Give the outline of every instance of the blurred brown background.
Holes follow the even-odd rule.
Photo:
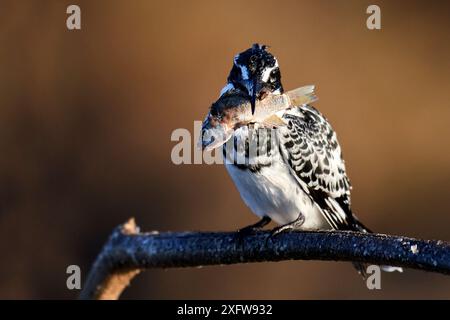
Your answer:
[[[223,167],[218,165],[174,165],[171,161],[171,132],[178,127],[192,130],[194,120],[201,120],[224,84],[234,55],[256,42],[267,43],[280,62],[285,89],[316,83],[320,100],[315,104],[329,119],[338,133],[354,188],[352,197],[354,210],[367,225],[380,232],[435,239],[450,240],[450,72],[449,5],[441,1],[428,2],[376,1],[382,11],[382,31],[371,31],[366,28],[366,9],[371,1],[157,1],[2,1],[0,5],[0,251],[0,298],[75,298],[79,292],[67,290],[65,268],[71,264],[81,265],[84,277],[111,229],[133,215],[144,230],[234,230],[257,220],[244,204]],[[369,291],[349,263],[292,261],[191,269],[151,270],[137,277],[123,298],[345,298],[450,298],[450,277],[408,270],[403,274],[383,274],[381,291]],[[82,31],[66,30],[66,6],[79,4],[82,11]]]

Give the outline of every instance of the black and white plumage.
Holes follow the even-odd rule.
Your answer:
[[[281,117],[286,124],[264,135],[269,138],[272,132],[276,141],[270,142],[270,147],[264,156],[258,156],[251,162],[248,154],[245,154],[246,160],[244,164],[233,161],[240,152],[246,153],[245,149],[239,149],[239,140],[243,144],[247,143],[251,134],[257,137],[261,136],[258,124],[251,126],[242,127],[235,131],[234,155],[230,158],[228,150],[228,160],[225,164],[244,201],[252,210],[256,214],[261,217],[267,216],[282,226],[296,220],[301,214],[305,220],[299,229],[306,230],[335,229],[355,230],[362,231],[366,230],[353,215],[350,208],[350,183],[345,171],[345,166],[338,141],[335,133],[325,118],[313,107],[305,105],[282,112]],[[224,151],[227,156],[227,150],[225,146]]]
[[[223,153],[226,159],[225,165],[243,200],[250,209],[263,220],[254,226],[261,227],[272,219],[281,226],[279,230],[349,230],[369,232],[352,213],[350,198],[351,188],[341,150],[336,134],[327,120],[320,112],[310,105],[299,105],[276,113],[283,123],[274,129],[265,127],[258,123],[240,127],[234,131],[233,139],[234,143],[223,145]],[[270,94],[283,94],[280,71],[277,59],[268,52],[265,46],[257,44],[236,56],[226,85],[221,92],[221,96],[237,93],[247,95],[253,106],[256,100],[261,99]],[[255,139],[259,151],[251,158],[249,152],[250,139]],[[363,272],[362,265],[357,264],[358,269]],[[237,157],[246,159],[237,163]],[[386,267],[387,271],[395,270]]]
[[[286,112],[283,116],[287,123],[286,127],[280,127],[279,131],[280,147],[283,157],[295,175],[304,192],[308,194],[320,209],[322,215],[331,228],[338,229],[368,231],[352,214],[350,207],[350,182],[347,176],[340,146],[335,133],[328,121],[313,107],[308,105],[295,108],[290,112]]]

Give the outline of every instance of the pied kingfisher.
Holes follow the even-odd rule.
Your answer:
[[[341,149],[334,131],[325,117],[316,109],[310,105],[306,104],[292,107],[276,113],[283,123],[274,129],[277,142],[275,147],[270,147],[264,155],[256,156],[252,163],[248,161],[242,163],[225,162],[226,167],[244,202],[261,220],[254,224],[243,229],[247,231],[258,229],[263,227],[273,220],[280,225],[274,232],[278,233],[288,230],[349,230],[364,232],[370,232],[352,213],[350,199],[350,182],[347,176]],[[254,112],[255,101],[262,100],[269,95],[283,94],[283,89],[278,61],[267,49],[264,45],[254,44],[252,47],[236,55],[227,83],[219,95],[245,95],[250,101]],[[234,138],[248,139],[250,131],[259,129],[258,123],[240,127],[234,131]],[[247,161],[249,156],[248,143],[245,148],[235,148],[234,152],[243,152]],[[360,272],[364,275],[363,264],[355,263]],[[210,113],[206,120],[222,116]],[[384,267],[386,271],[401,270],[401,268]],[[223,154],[227,157],[227,147],[223,145]],[[267,146],[266,140],[258,142]]]

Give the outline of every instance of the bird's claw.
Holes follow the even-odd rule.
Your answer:
[[[238,230],[237,232],[238,242],[240,246],[242,246],[244,241],[244,238],[247,236],[254,235],[270,222],[271,220],[269,217],[265,216],[259,221],[254,224],[245,227]]]
[[[270,233],[266,239],[266,246],[269,240],[273,241],[274,236],[275,237],[283,233],[290,232],[298,230],[302,225],[303,224],[305,219],[304,219],[303,215],[300,215],[296,220],[290,223],[280,226],[273,228]]]
[[[260,229],[253,226],[248,226],[237,230],[236,234],[238,243],[241,247],[244,243],[244,239],[248,236],[256,234],[259,230]]]

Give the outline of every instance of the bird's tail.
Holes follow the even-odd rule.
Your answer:
[[[367,268],[370,264],[359,262],[353,262],[354,267],[355,267],[360,275],[365,279],[367,278]],[[354,222],[352,226],[353,231],[357,231],[365,233],[373,233],[371,230],[366,227],[354,216]],[[380,267],[382,271],[389,272],[403,272],[403,270],[401,267],[389,266],[381,265]]]

